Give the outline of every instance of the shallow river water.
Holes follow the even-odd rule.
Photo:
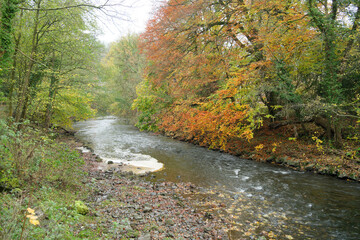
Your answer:
[[[139,131],[128,123],[126,119],[120,119],[113,117],[106,117],[74,124],[74,128],[78,131],[77,137],[90,143],[96,154],[105,159],[109,159],[154,160],[164,165],[163,169],[155,173],[155,179],[190,182],[202,187],[215,198],[224,202],[228,208],[225,214],[234,220],[234,226],[240,231],[238,236],[245,236],[250,239],[265,231],[276,239],[360,239],[360,184],[331,177],[299,172],[269,164],[240,159],[237,157],[181,142],[165,137]]]

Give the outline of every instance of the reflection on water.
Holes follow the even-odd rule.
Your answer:
[[[227,214],[232,215],[242,233],[268,231],[274,232],[274,237],[280,239],[288,239],[292,236],[296,239],[360,239],[360,184],[343,181],[330,177],[298,172],[266,164],[240,159],[236,157],[170,139],[162,136],[141,132],[123,120],[110,117],[77,123],[73,126],[78,131],[77,136],[83,140],[91,143],[95,153],[104,158],[120,159],[130,155],[133,157],[137,155],[148,156],[164,164],[165,168],[161,171],[153,174],[160,178],[173,181],[189,181],[210,190],[228,206]]]

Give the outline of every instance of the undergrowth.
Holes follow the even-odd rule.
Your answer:
[[[66,145],[56,141],[56,134],[46,133],[32,126],[28,122],[17,126],[0,119],[0,239],[95,239],[96,229],[82,233],[79,227],[82,223],[92,221],[91,216],[85,216],[78,213],[74,207],[75,201],[86,198],[88,192],[82,183],[86,177],[82,168],[84,161],[77,152],[72,150]]]

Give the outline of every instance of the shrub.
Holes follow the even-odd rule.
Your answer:
[[[0,140],[0,187],[10,189],[18,187],[23,187],[25,184],[38,186],[50,184],[57,187],[74,186],[80,183],[81,178],[83,174],[81,167],[84,163],[77,152],[69,149],[65,144],[60,144],[53,140],[47,135],[27,124],[22,124],[21,130],[17,130],[18,126],[12,125],[7,125],[4,121],[0,121],[0,131],[1,135]]]

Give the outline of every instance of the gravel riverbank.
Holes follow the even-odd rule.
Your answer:
[[[90,210],[89,214],[93,217],[94,221],[86,225],[78,226],[80,232],[88,228],[97,228],[101,239],[101,235],[109,237],[113,239],[161,239],[229,239],[226,229],[226,220],[220,219],[213,213],[213,209],[210,211],[199,205],[206,206],[206,198],[203,200],[197,198],[196,202],[189,197],[196,194],[199,190],[197,187],[189,183],[175,183],[160,181],[150,181],[145,179],[145,175],[141,176],[123,172],[116,165],[105,169],[101,169],[98,157],[90,151],[81,153],[86,163],[84,169],[88,172],[87,182],[84,183],[90,192],[88,199],[84,201]],[[78,141],[72,136],[67,136],[63,140],[75,149],[84,146]],[[221,211],[222,206],[220,203],[219,206],[211,206]]]

